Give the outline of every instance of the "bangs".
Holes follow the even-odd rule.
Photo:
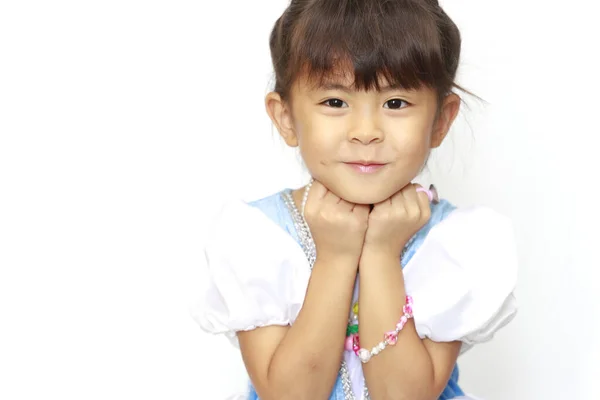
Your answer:
[[[447,66],[447,54],[460,54],[460,49],[444,49],[438,28],[437,12],[425,1],[403,0],[386,1],[350,0],[335,1],[315,1],[306,9],[291,35],[289,73],[288,79],[292,81],[300,76],[306,77],[308,81],[320,86],[337,77],[353,74],[354,80],[353,87],[357,90],[380,90],[382,77],[391,86],[397,86],[408,90],[417,89],[423,86],[450,91],[453,86],[454,76],[449,76],[447,70],[456,71],[458,59],[452,60],[453,66]]]

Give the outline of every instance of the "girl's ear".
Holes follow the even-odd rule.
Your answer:
[[[293,126],[293,121],[291,111],[288,107],[288,104],[284,102],[279,94],[275,92],[270,92],[265,99],[265,104],[267,112],[273,123],[274,123],[280,134],[288,146],[293,147],[298,147],[298,139]]]
[[[458,114],[460,108],[461,100],[459,96],[453,93],[452,93],[445,97],[434,126],[431,141],[431,148],[436,148],[440,146],[448,133],[454,121]]]

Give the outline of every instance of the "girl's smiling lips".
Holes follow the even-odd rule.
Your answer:
[[[355,171],[363,174],[367,174],[374,173],[378,171],[388,164],[384,162],[364,160],[359,161],[343,162]]]

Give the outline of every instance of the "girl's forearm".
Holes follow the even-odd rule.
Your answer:
[[[330,262],[317,258],[311,276],[302,310],[273,355],[268,372],[268,385],[273,399],[324,399],[329,398],[337,377],[343,352],[346,326],[358,266],[353,266],[342,260],[334,260]]]
[[[417,400],[428,400],[437,399],[438,394],[434,393],[434,367],[428,352],[416,331],[413,320],[409,320],[400,332],[396,345],[387,347],[363,366],[364,375],[371,394],[372,399]],[[366,251],[361,259],[360,268],[359,324],[360,346],[369,349],[382,341],[385,333],[393,330],[402,315],[406,296],[403,273],[400,267],[398,258],[386,257]]]

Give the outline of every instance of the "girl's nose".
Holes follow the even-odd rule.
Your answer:
[[[363,118],[360,124],[357,124],[356,128],[349,133],[349,140],[356,143],[360,143],[365,145],[374,143],[378,143],[384,140],[384,133],[377,125],[374,121],[370,121],[366,118]]]

